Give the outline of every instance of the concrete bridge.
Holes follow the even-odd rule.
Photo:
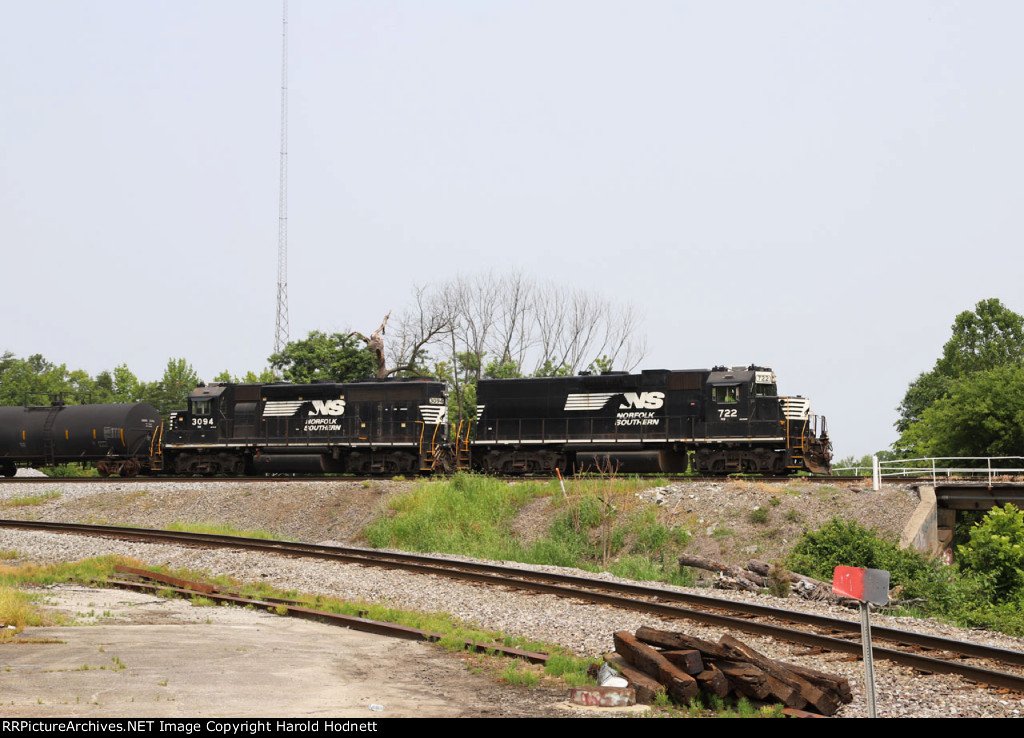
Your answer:
[[[940,484],[918,486],[920,502],[903,532],[900,542],[901,547],[912,547],[928,555],[940,555],[950,558],[957,511],[964,510],[987,510],[1010,503],[1024,510],[1024,483],[1010,482],[948,482]]]

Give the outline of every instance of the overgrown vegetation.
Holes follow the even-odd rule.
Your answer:
[[[992,510],[970,529],[968,541],[957,547],[957,565],[945,566],[911,550],[901,549],[892,541],[885,540],[857,523],[834,519],[817,531],[807,532],[794,548],[786,561],[793,571],[827,581],[831,580],[835,566],[842,565],[888,570],[891,576],[890,587],[901,587],[900,600],[913,602],[912,609],[903,608],[907,614],[939,618],[963,627],[982,627],[1024,637],[1024,514],[1012,505]]]
[[[691,583],[675,564],[679,552],[687,545],[691,534],[682,528],[670,529],[658,521],[656,509],[641,502],[636,493],[658,481],[600,475],[567,480],[564,496],[558,483],[527,481],[511,484],[483,476],[460,474],[449,480],[422,481],[415,491],[392,502],[389,515],[364,529],[364,536],[373,547],[460,554],[491,559],[609,571],[625,578]],[[527,540],[513,531],[513,523],[524,506],[532,503],[552,505],[555,512],[550,526],[538,537]]]
[[[256,529],[239,529],[229,524],[195,521],[175,521],[167,526],[167,530],[215,535],[222,535],[235,536],[268,540],[295,540],[277,533]]]
[[[0,500],[0,508],[10,508],[42,505],[61,496],[61,492],[54,490],[48,490],[39,494],[27,495],[20,495],[4,500]]]

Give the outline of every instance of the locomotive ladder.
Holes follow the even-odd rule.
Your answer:
[[[150,468],[154,471],[162,471],[164,460],[162,446],[162,439],[164,428],[163,419],[160,424],[155,428],[150,440]]]
[[[800,469],[804,468],[805,462],[805,433],[807,421],[795,421],[791,419],[787,419],[786,424],[787,431],[786,435],[787,439],[787,448],[789,452],[789,460],[788,464],[789,468]]]
[[[456,449],[456,470],[461,471],[470,471],[471,467],[471,455],[469,443],[470,432],[472,420],[460,421],[455,437]],[[465,424],[465,433],[462,432],[463,421]]]
[[[54,406],[49,411],[44,423],[42,435],[43,446],[44,464],[48,466],[53,466],[55,461],[55,444],[52,430],[57,416],[62,406]]]
[[[420,464],[419,471],[424,472],[429,472],[433,470],[436,458],[436,435],[441,425],[435,425],[434,431],[430,438],[429,443],[425,445],[426,424],[420,421],[417,421],[421,427],[419,441],[419,454]]]

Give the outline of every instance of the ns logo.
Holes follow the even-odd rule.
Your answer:
[[[649,409],[653,410],[662,408],[664,400],[664,392],[642,392],[638,393],[628,392],[623,394],[625,402],[619,405],[619,410],[638,409]]]
[[[335,399],[333,400],[312,400],[312,408],[307,414],[311,416],[316,415],[325,415],[338,416],[344,414],[345,406],[345,399]]]

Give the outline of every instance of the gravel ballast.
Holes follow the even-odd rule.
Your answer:
[[[0,529],[0,550],[17,552],[18,561],[50,562],[117,553],[149,564],[210,571],[248,581],[262,580],[277,587],[430,612],[444,611],[480,627],[563,645],[582,655],[596,657],[613,650],[612,632],[647,626],[678,629],[714,641],[723,633],[688,622],[675,622],[555,597],[488,588],[397,571],[223,550],[198,550],[162,544],[146,544]],[[1,516],[160,527],[172,521],[221,521],[244,529],[263,528],[310,542],[358,544],[358,530],[381,511],[384,501],[404,490],[404,483],[294,482],[283,484],[220,482],[193,485],[155,481],[66,484],[56,480],[44,489],[60,493],[41,505],[5,508]],[[704,527],[737,526],[749,508],[767,504],[758,497],[786,495],[776,507],[781,522],[789,496],[805,521],[811,516],[815,497],[830,511],[841,515],[844,501],[853,501],[892,530],[911,513],[916,502],[908,489],[896,487],[877,493],[839,489],[782,492],[747,483],[736,486],[702,483],[664,487],[640,494],[646,501],[656,501],[667,515],[692,516]],[[974,685],[952,676],[921,674],[877,660],[875,667],[879,715],[891,717],[1018,717],[1024,714],[1023,696]],[[737,632],[736,636],[771,657],[838,674],[850,679],[855,698],[839,716],[865,715],[862,663],[837,654],[812,654],[803,649]],[[979,631],[966,632],[934,622],[874,615],[873,623],[1024,650],[1024,640]],[[813,611],[856,622],[857,612],[804,601],[701,589],[699,593]],[[0,501],[42,493],[44,486],[8,484],[0,486]],[[753,534],[743,533],[736,545],[739,559],[756,544]],[[712,533],[703,537],[717,544],[724,539]]]

